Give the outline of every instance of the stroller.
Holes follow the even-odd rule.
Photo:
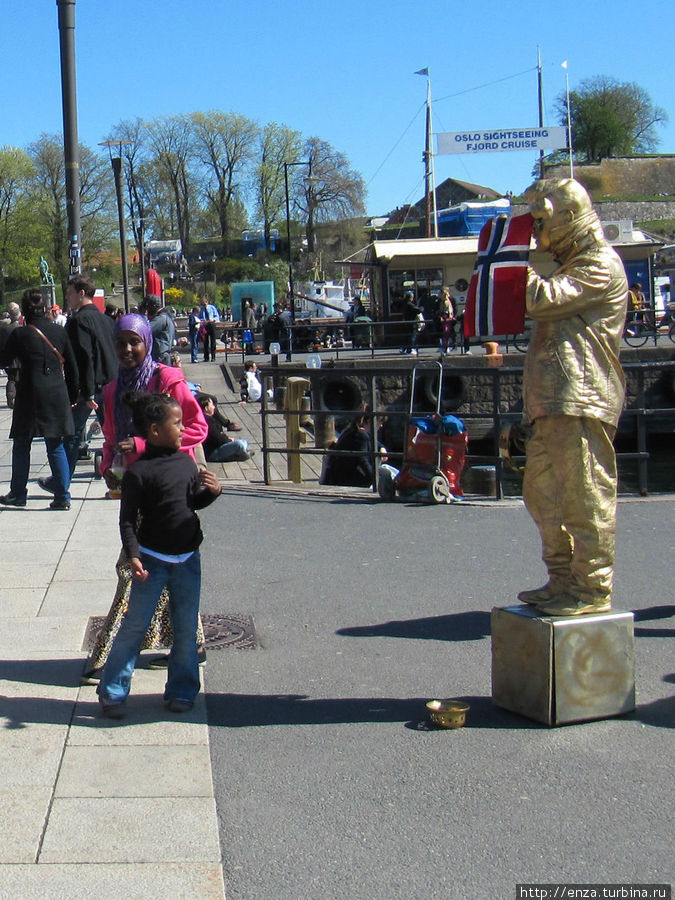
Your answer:
[[[413,415],[413,408],[418,367],[413,368],[411,380],[410,408],[402,469],[390,484],[390,500],[397,492],[403,496],[425,495],[435,504],[456,502],[464,497],[459,481],[465,462],[468,437],[463,421],[452,415],[442,415],[440,411],[443,381],[443,367],[438,363],[438,376],[437,407],[435,414]]]

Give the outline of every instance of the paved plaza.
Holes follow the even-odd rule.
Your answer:
[[[281,480],[262,485],[259,407],[239,405],[217,364],[186,365],[186,376],[216,395],[258,451],[251,462],[219,466],[225,496],[201,515],[205,529],[203,607],[206,613],[250,613],[256,623],[259,649],[209,651],[204,690],[192,712],[178,718],[161,705],[164,674],[141,666],[134,677],[128,718],[114,723],[99,717],[94,686],[80,686],[87,620],[107,613],[114,591],[118,509],[87,461],[77,467],[71,512],[53,512],[35,480],[47,470],[44,446],[35,442],[27,508],[0,510],[3,559],[0,597],[0,898],[275,898],[407,898],[513,897],[517,882],[669,882],[672,877],[672,731],[674,716],[673,605],[669,562],[673,557],[673,497],[624,500],[620,503],[616,607],[636,610],[637,712],[625,717],[550,730],[490,704],[489,609],[512,603],[515,592],[541,575],[533,526],[519,501],[472,500],[460,507],[378,503],[366,490],[320,488],[314,475],[299,488]],[[437,693],[464,697],[472,704],[467,727],[457,734],[424,731],[424,701]],[[0,471],[4,493],[11,471],[10,410],[0,405]]]

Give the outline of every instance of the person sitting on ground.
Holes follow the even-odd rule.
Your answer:
[[[170,363],[171,367],[181,369],[182,371],[182,361],[180,353],[176,350],[173,350],[170,355]],[[195,383],[190,381],[186,378],[187,385],[195,396],[201,392],[202,385],[199,383]]]
[[[324,471],[320,480],[320,484],[367,487],[371,487],[374,482],[374,462],[372,454],[373,443],[370,428],[370,419],[365,410],[343,430],[331,448],[336,451],[350,451],[350,456],[328,452]],[[386,454],[385,448],[378,444],[379,454]],[[382,455],[382,462],[386,461],[386,455]]]
[[[208,435],[202,444],[207,462],[218,462],[245,461],[252,458],[254,451],[248,449],[248,441],[244,439],[232,439],[228,437],[220,420],[216,415],[216,405],[212,396],[204,394],[200,394],[197,399],[202,409],[208,428]]]
[[[258,371],[257,364],[253,361],[247,361],[244,366],[244,373],[240,381],[241,390],[240,394],[242,402],[258,402],[261,398],[263,389],[257,373]]]

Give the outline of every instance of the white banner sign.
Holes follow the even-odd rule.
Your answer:
[[[437,142],[437,154],[442,155],[446,154],[535,150],[567,148],[567,131],[565,127],[551,127],[549,128],[529,128],[440,133],[436,134]]]

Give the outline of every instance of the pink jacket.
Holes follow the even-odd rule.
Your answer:
[[[208,427],[201,408],[188,386],[181,370],[160,364],[157,372],[148,386],[149,391],[168,394],[177,400],[182,409],[185,429],[182,440],[181,450],[187,453],[194,459],[194,448],[203,442],[208,433]],[[104,413],[104,422],[103,429],[104,439],[102,464],[100,468],[102,473],[108,469],[112,462],[116,440],[114,430],[114,399],[117,379],[103,387]],[[145,452],[146,442],[144,438],[134,436],[135,451],[125,455],[125,463],[130,466]]]

